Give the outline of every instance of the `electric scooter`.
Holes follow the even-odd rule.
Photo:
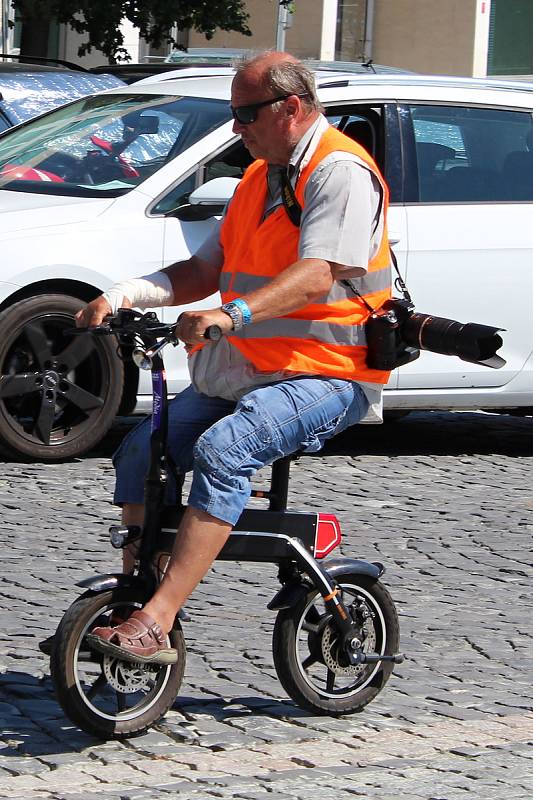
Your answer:
[[[341,528],[335,515],[287,509],[290,463],[293,456],[283,457],[271,465],[270,489],[251,493],[268,501],[268,508],[246,508],[218,556],[218,560],[276,564],[281,587],[266,606],[276,613],[272,643],[273,661],[281,685],[295,703],[313,713],[336,716],[358,712],[381,692],[397,663],[401,663],[398,616],[390,595],[380,581],[385,569],[381,563],[343,557],[327,557],[341,542]],[[167,428],[167,391],[162,352],[167,345],[178,345],[174,325],[161,324],[153,312],[142,314],[131,309],[121,309],[98,327],[74,332],[97,336],[115,335],[121,356],[131,355],[139,368],[151,370],[153,395],[149,467],[145,483],[145,518],[143,526],[111,526],[111,544],[119,549],[134,541],[138,546],[138,561],[134,574],[107,574],[87,578],[76,584],[86,591],[68,608],[57,628],[51,658],[51,673],[57,697],[66,715],[83,730],[102,739],[123,739],[143,733],[161,719],[174,703],[184,677],[186,646],[181,624],[186,613],[180,610],[166,644],[179,652],[176,664],[162,666],[127,662],[91,649],[85,637],[94,627],[110,624],[146,604],[161,580],[185,506],[180,502],[183,477],[177,474],[166,452]],[[172,474],[178,485],[180,497],[176,507],[165,508],[163,500],[167,478]],[[220,337],[220,329],[213,325],[207,332],[208,339]]]

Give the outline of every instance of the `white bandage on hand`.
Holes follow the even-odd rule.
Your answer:
[[[168,306],[173,304],[173,293],[171,281],[166,273],[159,271],[148,275],[124,281],[114,285],[102,295],[107,301],[111,307],[113,315],[123,306],[124,298],[129,300],[132,306],[142,310],[160,306]]]

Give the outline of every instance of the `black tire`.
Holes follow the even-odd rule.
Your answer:
[[[300,706],[316,714],[335,716],[357,712],[373,700],[383,688],[393,670],[393,662],[363,664],[353,667],[339,663],[334,656],[336,637],[325,610],[321,595],[313,587],[304,599],[291,608],[280,611],[276,619],[273,635],[273,654],[275,667],[280,681],[287,694]],[[382,584],[363,575],[346,573],[335,577],[342,590],[345,605],[363,625],[364,651],[390,655],[399,652],[399,625],[396,609],[389,594]],[[371,616],[363,622],[363,616],[369,612]]]
[[[57,629],[50,661],[52,679],[58,701],[68,718],[84,731],[101,739],[122,739],[140,735],[161,719],[174,703],[182,682],[186,657],[185,641],[178,621],[168,637],[168,645],[178,650],[178,662],[169,666],[130,664],[90,650],[84,642],[85,634],[97,625],[108,624],[110,611],[117,608],[122,617],[125,608],[141,608],[147,600],[129,589],[95,593],[87,592],[74,602],[66,612]]]
[[[0,447],[7,455],[25,459],[54,462],[81,455],[92,448],[104,437],[116,414],[121,400],[123,384],[123,365],[116,352],[114,337],[96,337],[89,334],[73,336],[64,335],[64,330],[74,327],[74,316],[83,304],[81,300],[62,294],[46,294],[20,301],[0,313]]]

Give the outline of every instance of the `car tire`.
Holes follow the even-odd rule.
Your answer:
[[[65,332],[75,328],[74,316],[83,304],[82,300],[62,294],[43,294],[20,301],[0,313],[0,448],[5,454],[22,460],[59,461],[81,455],[91,449],[104,437],[117,412],[122,394],[124,369],[116,351],[116,343],[112,337],[98,337],[88,334],[72,336]]]

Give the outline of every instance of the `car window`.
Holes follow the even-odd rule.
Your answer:
[[[209,161],[205,166],[204,177],[202,183],[218,177],[233,177],[240,178],[243,176],[246,169],[254,160],[244,145],[241,140],[239,140]]]
[[[240,139],[204,163],[200,165],[196,171],[187,177],[169,191],[152,209],[152,213],[158,214],[171,212],[187,202],[189,195],[194,189],[210,180],[220,177],[232,177],[241,178],[247,166],[252,163],[253,158]]]
[[[533,200],[533,117],[530,112],[512,111],[471,107],[413,105],[409,109],[418,173],[418,201],[423,202],[484,202]]]
[[[13,190],[87,196],[105,193],[117,196],[131,190],[167,162],[231,118],[229,106],[225,101],[200,98],[149,94],[108,94],[87,98],[32,121],[5,135],[0,141],[0,188]]]
[[[381,108],[366,106],[354,106],[342,108],[330,108],[326,110],[326,115],[329,122],[363,147],[377,162],[381,161],[382,155],[382,119]]]
[[[152,209],[153,214],[164,214],[172,212],[188,201],[189,194],[196,188],[206,182],[218,177],[242,177],[247,166],[254,160],[240,139],[197,168],[197,170],[171,189]],[[326,114],[329,122],[359,143],[373,156],[382,168],[384,161],[383,110],[380,106],[359,105],[327,108]],[[391,187],[391,199],[395,196]]]
[[[199,169],[192,173],[182,180],[161,198],[152,209],[150,213],[157,214],[169,214],[188,202],[189,195],[199,185]]]
[[[402,202],[402,176],[397,113],[396,105],[391,103],[381,105],[376,103],[368,104],[359,103],[342,106],[331,106],[326,109],[326,115],[329,122],[365,148],[374,159],[385,178],[389,187],[391,203]]]

